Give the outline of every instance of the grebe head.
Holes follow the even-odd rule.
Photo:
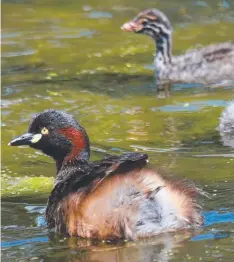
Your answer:
[[[51,109],[42,112],[35,116],[32,120],[28,128],[28,132],[16,138],[9,143],[9,145],[14,146],[28,145],[33,148],[40,150],[47,155],[53,157],[56,162],[71,161],[77,159],[82,159],[89,160],[90,153],[89,140],[84,128],[80,126],[78,122],[69,114],[61,111]]]
[[[121,28],[122,30],[130,32],[140,33],[148,35],[154,38],[157,38],[158,36],[165,35],[171,35],[172,31],[172,28],[169,20],[165,14],[159,10],[155,9],[148,9],[141,12],[132,20],[124,24]]]

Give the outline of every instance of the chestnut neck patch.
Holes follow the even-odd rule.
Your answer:
[[[87,144],[87,140],[86,142],[85,134],[81,131],[83,130],[79,130],[73,127],[69,127],[65,128],[59,129],[59,132],[63,135],[70,141],[72,145],[72,149],[69,155],[66,156],[64,160],[66,161],[70,161],[79,158],[80,155],[82,151],[86,150]]]

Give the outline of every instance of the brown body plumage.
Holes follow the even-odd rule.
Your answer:
[[[62,194],[61,190],[60,183],[69,185],[69,180],[74,183],[73,179],[64,180],[56,185],[51,194],[47,210],[48,222],[53,215],[52,223],[55,222],[55,226],[59,232],[63,232],[65,226],[67,233],[71,236],[77,236],[101,239],[135,239],[152,236],[160,233],[188,228],[195,228],[201,226],[203,222],[199,207],[195,200],[200,191],[193,185],[187,185],[181,182],[176,182],[172,183],[162,178],[160,174],[147,167],[147,162],[142,160],[143,156],[139,154],[129,154],[124,156],[127,158],[125,163],[117,157],[111,160],[112,163],[110,167],[103,169],[103,162],[96,162],[92,168],[90,175],[94,179],[80,189],[63,196],[62,200],[53,197],[57,194]],[[110,162],[110,157],[101,161],[106,161]],[[49,209],[53,202],[54,206],[53,210]],[[130,164],[131,160],[134,156],[135,160]],[[99,174],[99,168],[104,170]],[[119,166],[119,160],[121,163],[121,169]],[[83,163],[79,165],[82,168]],[[60,189],[60,193],[56,190]],[[129,163],[131,168],[128,167]]]

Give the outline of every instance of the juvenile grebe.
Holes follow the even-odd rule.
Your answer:
[[[55,159],[57,170],[53,189],[49,197],[46,210],[46,220],[50,228],[55,227],[56,232],[63,233],[74,236],[104,240],[128,239],[133,240],[154,235],[164,232],[200,227],[203,223],[203,218],[200,213],[200,209],[195,198],[200,192],[194,185],[190,185],[180,182],[171,182],[166,180],[157,172],[147,167],[147,154],[130,153],[119,156],[111,156],[99,161],[89,162],[90,152],[89,140],[85,131],[73,117],[65,112],[53,110],[47,110],[35,116],[30,125],[27,133],[13,140],[9,145],[13,146],[28,145],[33,148],[40,150]]]
[[[187,83],[215,84],[227,80],[234,80],[234,42],[230,42],[210,45],[206,47],[198,49],[190,50],[184,54],[177,56],[172,56],[171,47],[172,49],[172,28],[169,20],[164,13],[156,9],[148,9],[142,12],[141,12],[132,20],[124,24],[121,28],[125,31],[140,33],[148,35],[154,39],[157,49],[154,61],[156,72],[157,83],[159,86],[168,83],[178,82]]]

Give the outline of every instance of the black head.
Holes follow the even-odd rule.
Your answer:
[[[167,35],[171,35],[172,29],[171,25],[169,20],[165,14],[159,10],[155,9],[148,9],[144,11],[139,13],[134,19],[124,24],[121,28],[121,29],[125,31],[132,32],[140,33],[148,35],[154,38],[161,35],[165,34]]]
[[[64,160],[68,161],[76,159],[83,159],[88,160],[90,155],[89,140],[87,135],[85,131],[73,117],[69,114],[64,112],[51,109],[40,113],[33,118],[31,122],[27,133],[11,141],[8,145],[14,146],[27,145],[33,148],[40,150],[47,155],[53,157],[56,161],[63,162]]]

